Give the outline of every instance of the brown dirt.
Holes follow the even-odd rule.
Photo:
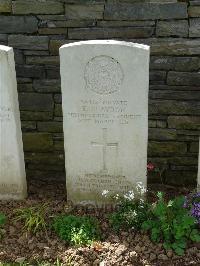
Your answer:
[[[79,247],[81,248],[70,247],[60,240],[57,237],[53,232],[49,230],[46,236],[45,232],[37,233],[36,236],[23,232],[23,225],[19,222],[14,222],[14,215],[13,211],[17,208],[23,207],[34,206],[38,204],[46,202],[49,204],[48,213],[49,218],[56,214],[65,212],[67,213],[71,210],[66,201],[66,196],[65,184],[55,183],[39,182],[32,181],[28,186],[29,195],[27,199],[22,201],[0,201],[0,212],[6,213],[7,219],[4,238],[0,242],[0,262],[17,262],[19,263],[24,261],[32,263],[36,261],[46,261],[51,263],[55,262],[57,258],[65,265],[75,266],[84,265],[94,265],[106,266],[115,265],[138,266],[142,265],[151,266],[196,265],[200,265],[200,245],[189,245],[183,257],[176,256],[172,251],[167,252],[163,249],[162,244],[153,244],[150,240],[148,236],[137,232],[122,232],[117,236],[109,227],[105,212],[94,210],[88,210],[81,208],[71,211],[78,215],[88,214],[97,217],[100,222],[104,241],[98,243],[94,243],[92,247]],[[183,194],[188,194],[191,188],[181,188],[159,185],[149,186],[148,199],[154,202],[156,191],[164,190],[166,194],[166,198],[171,198],[176,195]]]

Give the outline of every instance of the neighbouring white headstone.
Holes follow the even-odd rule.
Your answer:
[[[64,123],[64,132],[66,167],[66,180],[68,200],[71,200],[75,204],[90,204],[100,207],[109,202],[108,195],[115,194],[124,194],[130,191],[134,191],[138,181],[144,187],[146,187],[147,150],[148,128],[148,94],[149,72],[149,47],[145,45],[109,40],[97,40],[95,41],[85,41],[65,45],[60,48],[62,95],[62,100]],[[107,193],[107,197],[101,195]]]
[[[200,137],[199,140],[199,149],[198,162],[198,171],[197,184],[197,188],[199,192],[200,190]]]
[[[26,195],[26,181],[24,159],[22,140],[21,128],[20,123],[20,115],[19,110],[17,88],[15,66],[13,49],[9,47],[4,46],[0,46],[0,199],[23,199]]]

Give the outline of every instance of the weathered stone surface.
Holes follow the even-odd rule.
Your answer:
[[[156,27],[156,35],[159,36],[165,37],[166,36],[170,36],[187,37],[188,35],[188,21],[186,20],[176,20],[172,21],[158,21]]]
[[[46,26],[47,24],[48,28],[60,28],[73,27],[71,28],[76,27],[92,27],[96,25],[96,21],[92,20],[66,20],[66,16],[65,18],[65,21],[61,20],[63,21],[47,21]]]
[[[148,123],[149,128],[156,128],[156,120],[149,120]]]
[[[149,131],[149,140],[173,140],[177,139],[177,137],[176,130],[170,129],[154,128],[150,128]]]
[[[180,0],[107,0],[108,3],[119,3],[117,2],[122,3],[178,3],[176,2]],[[182,0],[182,2],[186,1],[188,0]]]
[[[54,113],[55,116],[60,117],[62,116],[62,105],[60,104],[55,104]]]
[[[18,77],[33,78],[44,78],[45,76],[45,68],[43,66],[27,65],[17,65],[16,68],[17,75]]]
[[[53,109],[51,112],[45,111],[37,112],[39,111],[22,111],[20,112],[21,116],[21,120],[24,121],[47,121],[52,120],[53,116]]]
[[[40,28],[38,31],[40,35],[67,35],[68,33],[68,29],[66,28]]]
[[[198,57],[181,57],[163,56],[152,56],[150,62],[150,67],[151,69],[166,70],[185,71],[196,71],[199,69],[200,63],[200,58]]]
[[[171,157],[166,160],[171,164],[176,165],[196,165],[197,163],[197,158],[193,156],[194,157],[184,157],[186,156],[182,157],[183,156],[179,157],[173,157],[173,158]]]
[[[39,170],[44,171],[48,171],[52,175],[51,171],[62,172],[63,172],[65,167],[64,166],[64,165],[48,164],[28,164],[28,169]],[[33,172],[34,174],[34,171]]]
[[[8,35],[6,34],[0,34],[0,44],[2,45],[6,45],[8,41]]]
[[[49,52],[48,51],[44,51],[32,50],[23,50],[23,54],[26,56],[34,56],[32,55],[39,56],[48,56],[49,54]]]
[[[62,103],[62,95],[60,94],[56,94],[55,93],[54,98],[55,103]]]
[[[149,112],[150,114],[167,115],[191,115],[200,115],[200,102],[198,101],[184,101],[166,100],[151,100],[149,106]]]
[[[194,19],[190,19],[189,35],[189,37],[200,37],[200,18],[192,18]]]
[[[60,92],[61,89],[60,80],[56,79],[43,79],[37,80],[37,79],[33,81],[33,86],[35,90],[35,91],[40,92]]]
[[[58,67],[52,66],[48,65],[50,66],[46,66],[46,78],[49,79],[59,79],[60,77],[60,68]]]
[[[85,204],[89,203],[93,205],[100,206],[109,203],[109,199],[103,199],[101,195],[105,189],[114,194],[118,193],[123,194],[130,190],[134,190],[138,182],[142,182],[142,186],[146,186],[147,125],[147,106],[149,63],[149,47],[125,42],[101,40],[102,41],[93,41],[81,42],[64,46],[60,49],[61,63],[61,74],[63,114],[63,124],[65,140],[65,148],[67,171],[67,179],[68,199],[72,200],[75,204]]]
[[[73,4],[89,4],[93,5],[98,4],[104,4],[105,2],[105,0],[62,0],[63,2]]]
[[[56,133],[63,132],[63,126],[62,122],[51,121],[49,122],[39,122],[37,123],[38,131],[43,132],[49,132]]]
[[[168,170],[170,171],[166,171],[166,183],[172,185],[183,185],[185,186],[189,184],[194,186],[196,185],[196,181],[197,175],[196,171],[176,171]]]
[[[168,119],[168,126],[169,128],[184,129],[193,129],[200,130],[200,116],[169,116]]]
[[[74,5],[69,4],[65,5],[65,12],[67,19],[73,19],[77,20],[84,19],[103,19],[103,17],[104,5],[100,4],[101,5],[85,5],[87,4],[79,5]]]
[[[30,169],[26,169],[27,175],[29,178],[29,179],[37,181],[38,180],[40,180],[44,182],[49,182],[49,180],[51,180],[55,182],[58,182],[59,179],[59,182],[64,182],[65,178],[65,172],[55,171],[36,170],[37,169],[32,170]]]
[[[156,81],[154,80],[159,81],[164,81],[166,78],[166,72],[164,71],[150,71],[150,81]]]
[[[18,49],[16,49],[14,50],[15,64],[24,64],[25,63],[24,56],[22,51]]]
[[[152,27],[125,27],[121,28],[107,28],[106,30],[103,28],[72,28],[68,30],[68,33],[69,39],[75,39],[79,40],[90,39],[98,39],[117,38],[137,38],[150,37],[153,35],[153,31],[154,31]]]
[[[35,18],[37,17],[29,16],[0,16],[0,33],[33,33],[37,32],[38,28],[38,20]]]
[[[192,142],[190,145],[190,152],[194,153],[198,153],[198,142]]]
[[[59,14],[64,13],[64,8],[63,4],[57,1],[37,1],[33,0],[29,1],[25,0],[19,0],[17,1],[13,1],[12,4],[12,8],[13,14]]]
[[[64,141],[54,141],[54,147],[56,151],[63,151],[64,153]]]
[[[167,3],[163,4],[159,3],[135,3],[131,4],[108,4],[105,6],[105,10],[104,17],[106,20],[137,20],[160,19],[187,18],[187,7],[186,3]]]
[[[198,141],[199,137],[199,133],[198,135],[199,131],[197,130],[178,130],[177,128],[177,131],[178,137],[180,141],[185,141],[189,142],[194,141]]]
[[[162,90],[150,90],[149,97],[150,95],[150,99],[163,99],[168,100],[166,99],[173,100],[193,100],[200,101],[200,90],[196,91],[180,91]]]
[[[166,128],[167,126],[167,125],[166,121],[159,120],[155,122],[157,123],[156,124],[157,128]]]
[[[49,48],[50,54],[54,55],[58,55],[59,53],[59,49],[62,45],[67,44],[73,42],[73,40],[57,40],[51,39],[53,40],[50,40]]]
[[[23,136],[24,150],[27,151],[35,152],[36,151],[40,152],[45,151],[49,151],[53,150],[53,142],[51,134],[45,133],[41,133],[35,132],[33,133],[23,133]]]
[[[11,2],[11,0],[1,0],[0,3],[0,13],[11,13],[12,9]]]
[[[60,21],[64,21],[66,20],[66,16],[64,15],[37,15],[38,19],[42,20],[43,21],[47,21],[45,22],[50,21],[58,21],[56,20]]]
[[[53,107],[53,102],[52,95],[48,94],[29,93],[20,93],[19,96],[20,110],[35,111],[35,110],[40,111],[51,111]]]
[[[27,163],[38,164],[52,164],[63,165],[64,163],[64,154],[62,153],[54,153],[50,152],[52,153],[25,153],[25,160]]]
[[[179,154],[185,154],[187,151],[187,144],[183,142],[160,142],[150,141],[148,145],[148,152],[149,156],[163,155],[168,156],[166,155]]]
[[[97,21],[97,27],[151,27],[155,26],[155,21],[147,20],[149,21],[144,20],[146,21],[130,21],[132,20],[127,21],[121,20],[123,21],[119,21],[113,20],[115,21],[110,21],[100,20],[102,21]]]
[[[36,122],[34,121],[22,121],[21,124],[22,130],[23,132],[36,130]]]
[[[130,40],[134,42],[146,44],[151,46],[151,55],[172,55],[176,56],[181,55],[199,55],[200,53],[200,39],[196,39],[190,40],[192,39],[178,38],[154,38],[151,38],[147,39],[136,39]]]
[[[20,83],[22,84],[18,83],[18,92],[32,92],[33,91],[33,87],[31,83]]]
[[[200,75],[199,71],[198,73],[178,72],[171,71],[168,73],[167,80],[167,84],[172,85],[185,85],[198,86],[199,88],[200,84]]]
[[[190,5],[191,6],[200,6],[200,0],[193,0],[189,1]]]
[[[24,199],[27,193],[26,190],[26,177],[24,159],[20,118],[16,78],[14,57],[14,53],[12,48],[5,46],[0,46],[0,200]]]
[[[190,17],[200,17],[200,6],[190,6],[188,9],[188,13]]]
[[[174,90],[178,92],[179,91],[199,91],[199,87],[193,86],[173,86],[162,84],[160,85],[150,85],[150,89],[153,90],[170,90],[170,91]]]
[[[28,64],[45,65],[59,65],[59,57],[57,56],[26,56],[26,63]]]
[[[8,37],[8,41],[9,45],[15,48],[23,49],[38,50],[48,50],[48,47],[49,37],[45,36],[34,36],[16,35],[11,35]]]

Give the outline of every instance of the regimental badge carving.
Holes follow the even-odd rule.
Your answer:
[[[110,94],[115,92],[120,91],[120,90],[124,77],[123,71],[121,66],[119,62],[113,58],[108,56],[102,55],[101,56],[97,56],[93,58],[86,64],[84,76],[86,83],[86,89],[94,92],[98,94]]]

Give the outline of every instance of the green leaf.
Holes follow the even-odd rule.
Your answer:
[[[184,255],[184,249],[179,247],[178,247],[174,249],[175,253],[180,256]]]

